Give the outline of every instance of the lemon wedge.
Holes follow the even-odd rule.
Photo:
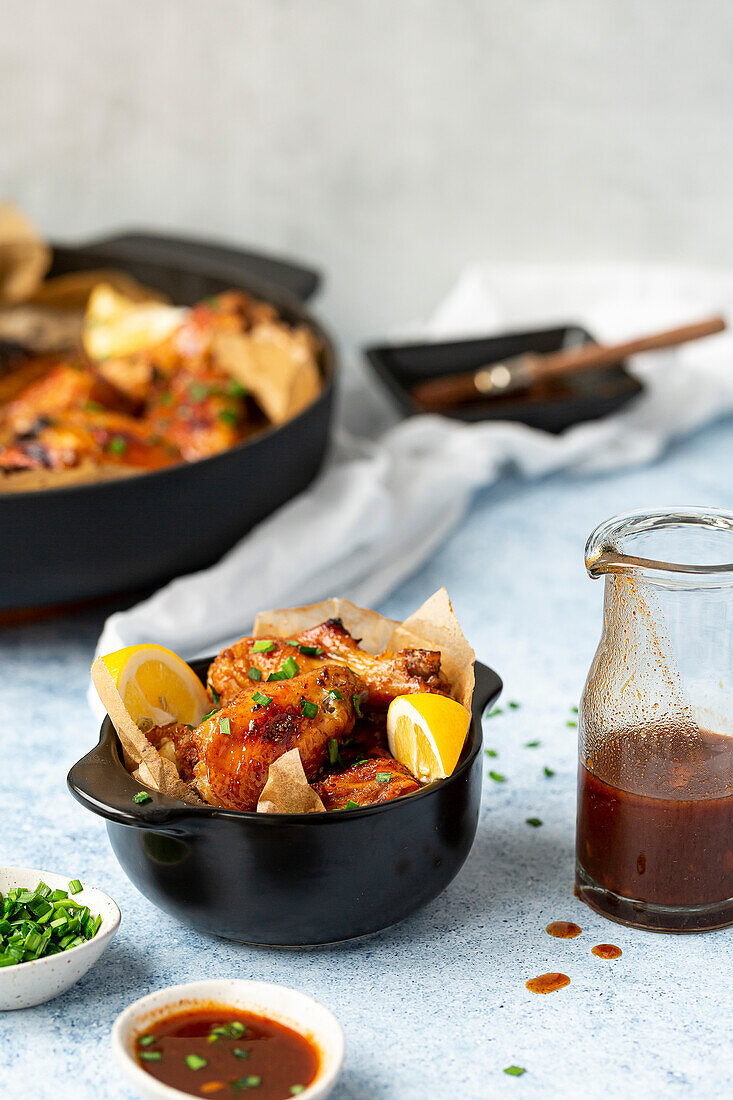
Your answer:
[[[211,706],[202,683],[187,663],[170,650],[155,644],[142,644],[128,647],[96,659],[92,668],[92,677],[101,700],[114,721],[120,705],[138,729],[145,733],[154,726],[166,725],[173,722],[197,726]]]
[[[450,776],[457,765],[471,721],[471,713],[455,700],[438,694],[428,693],[418,693],[396,697],[390,704],[387,716],[387,732],[389,749],[395,759],[408,768],[419,781],[425,783]]]
[[[188,310],[152,301],[136,302],[119,293],[109,284],[101,283],[95,287],[89,297],[83,324],[82,339],[85,350],[91,359],[98,360],[129,355],[158,345],[170,336],[181,323]]]

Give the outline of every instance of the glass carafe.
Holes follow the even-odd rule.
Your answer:
[[[624,514],[601,524],[586,545],[586,565],[591,577],[605,576],[603,631],[579,707],[579,770],[575,894],[599,911],[620,922],[662,931],[700,931],[733,923],[733,512],[689,508]]]

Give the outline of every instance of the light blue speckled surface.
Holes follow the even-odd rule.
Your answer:
[[[496,667],[521,709],[485,721],[486,742],[500,753],[490,766],[508,777],[503,785],[487,779],[476,846],[459,877],[432,906],[393,929],[352,946],[297,952],[245,948],[197,935],[156,910],[132,888],[116,864],[102,823],[75,803],[66,791],[66,771],[98,736],[84,699],[90,660],[102,612],[0,631],[2,748],[0,862],[70,872],[99,886],[115,897],[124,915],[118,938],[97,967],[68,994],[39,1008],[0,1015],[0,1096],[122,1100],[132,1097],[111,1060],[110,1024],[124,1005],[155,988],[196,978],[240,976],[295,985],[327,1004],[343,1022],[348,1053],[336,1100],[410,1100],[439,1097],[723,1097],[733,1090],[730,1036],[732,930],[687,938],[634,932],[603,921],[571,896],[576,746],[569,710],[578,698],[600,630],[602,586],[586,578],[581,557],[586,536],[601,518],[629,508],[681,503],[733,506],[733,422],[727,421],[680,445],[651,468],[589,479],[560,476],[533,485],[507,480],[478,498],[468,520],[427,566],[394,594],[382,610],[401,618],[441,584],[447,584],[460,619],[480,658]],[[571,976],[571,986],[550,996],[537,997],[525,990],[525,979],[556,968]],[[575,941],[553,941],[543,929],[553,919],[576,919],[584,933]],[[611,940],[624,949],[618,962],[602,962],[589,953],[594,943]],[[523,1078],[507,1078],[501,1070],[512,1063],[527,1067]],[[544,819],[541,829],[524,824],[531,815]],[[536,750],[521,747],[535,737],[543,742]],[[544,764],[557,773],[546,779]]]

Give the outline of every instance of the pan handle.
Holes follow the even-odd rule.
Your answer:
[[[261,253],[214,243],[187,236],[139,231],[130,231],[94,240],[87,246],[93,248],[113,248],[121,258],[179,263],[183,265],[190,260],[225,265],[231,273],[238,270],[245,275],[286,291],[301,301],[308,301],[321,284],[321,276],[319,272],[294,262],[269,256]]]

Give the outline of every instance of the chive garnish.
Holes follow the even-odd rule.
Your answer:
[[[213,685],[210,685],[210,692],[212,697],[212,701],[218,706],[220,703],[220,699],[221,697],[219,692],[215,689]]]
[[[534,817],[526,819],[526,824],[532,827],[536,828],[542,826],[543,822],[538,818]]]
[[[215,707],[205,714],[202,719],[202,723],[208,720],[212,717],[217,713],[219,708]]]
[[[334,765],[337,762],[339,754],[338,742],[334,737],[328,740],[328,748],[329,762]]]
[[[506,777],[502,774],[498,772],[494,771],[489,771],[489,775],[491,779],[498,783],[502,783],[506,781]]]
[[[198,383],[193,383],[189,389],[189,394],[192,400],[196,401],[200,401],[206,398],[209,394],[209,387],[203,385]]]
[[[254,703],[260,706],[266,707],[270,705],[272,701],[272,697],[270,697],[256,690],[252,696]]]
[[[392,773],[376,773],[376,780],[381,783],[386,783],[390,781],[392,777]]]
[[[578,722],[574,720],[568,720],[565,725],[569,728],[577,728],[578,724]]]
[[[156,1036],[151,1034],[146,1034],[138,1038],[138,1045],[144,1047],[149,1046],[156,1042]]]
[[[547,766],[545,766],[544,769],[544,775],[549,778],[549,777],[553,777],[555,775],[555,771],[553,770]]]
[[[141,1051],[139,1054],[139,1059],[150,1062],[156,1062],[162,1060],[162,1053],[159,1051]]]
[[[262,1083],[262,1078],[259,1076],[254,1076],[243,1077],[232,1082],[231,1087],[236,1091],[257,1087]]]
[[[301,703],[301,709],[303,716],[311,719],[316,717],[318,710],[318,705],[312,701],[302,700]],[[329,747],[331,742],[329,740]]]
[[[513,1065],[505,1068],[503,1071],[506,1074],[512,1076],[519,1076],[523,1075],[527,1071],[522,1067]]]
[[[148,802],[152,801],[152,796],[145,792],[141,791],[136,793],[132,800],[137,804],[140,805],[146,804]]]
[[[305,1091],[305,1085],[297,1084],[290,1087],[290,1095],[298,1095]]]
[[[323,654],[324,650],[317,646],[302,645],[302,644],[297,647],[302,654],[312,656],[319,656]]]
[[[541,740],[535,740],[525,743],[524,747],[529,748],[535,748],[541,746]]]
[[[299,667],[293,657],[288,657],[282,664],[280,671],[284,676],[286,678],[291,678],[298,675]]]
[[[185,1061],[188,1068],[194,1071],[200,1070],[208,1065],[208,1061],[196,1053],[185,1056]]]
[[[509,708],[514,710],[519,709],[520,705],[518,702],[514,701],[510,701],[509,700],[508,705]]]
[[[356,716],[360,718],[363,717],[358,694],[354,694],[352,697],[354,709]]]
[[[326,693],[328,697],[334,700],[343,700],[343,696],[338,689],[332,689]]]
[[[233,381],[229,387],[229,396],[241,398],[247,396],[248,392],[242,384],[237,381]]]
[[[360,804],[354,801],[348,800],[344,808],[347,809],[351,809],[360,808]]]
[[[222,422],[228,424],[229,426],[236,427],[239,422],[239,413],[233,409],[224,409],[219,414],[218,419]]]
[[[495,707],[488,713],[488,717],[491,718],[503,714],[503,709],[500,707]]]
[[[117,454],[124,454],[128,445],[126,439],[122,436],[118,435],[112,437],[109,441],[107,447],[108,451]]]
[[[579,709],[576,705],[570,708],[570,709],[573,714],[577,714],[579,713]]]
[[[249,679],[253,681],[261,681],[262,673],[260,669],[254,667],[250,667],[247,673]]]
[[[227,736],[231,735],[230,721],[230,717],[225,717],[219,720],[219,730],[222,735]]]
[[[265,639],[260,639],[253,642],[252,648],[252,652],[264,652],[262,653],[270,652],[276,648],[276,644],[274,641]]]
[[[83,887],[79,879],[75,879],[70,881],[68,889],[71,894],[76,894],[82,891]]]
[[[246,1049],[242,1048],[233,1048],[232,1052],[233,1056],[241,1060],[247,1060],[250,1056],[250,1051]]]
[[[498,752],[496,750],[492,749],[487,749],[485,750],[484,750],[486,755],[491,758],[495,758],[498,756]]]

